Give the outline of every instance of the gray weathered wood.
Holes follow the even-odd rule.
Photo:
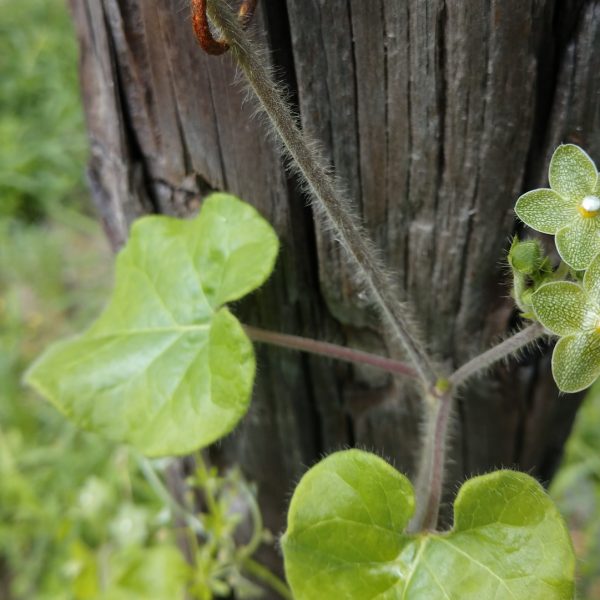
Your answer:
[[[303,127],[320,140],[380,249],[418,311],[418,319],[432,350],[448,368],[461,364],[509,330],[514,318],[502,260],[515,225],[512,207],[521,190],[545,183],[545,169],[552,150],[561,140],[578,142],[600,161],[600,1],[588,0],[263,0],[254,25],[257,37],[275,51],[273,58],[297,103]],[[234,86],[235,68],[229,57],[209,58],[196,47],[185,0],[70,0],[81,46],[83,94],[91,142],[90,181],[108,233],[116,246],[122,243],[133,218],[148,211],[189,215],[211,189],[226,189],[253,203],[274,225],[283,243],[276,274],[264,288],[236,309],[247,322],[287,332],[307,335],[379,352],[387,351],[371,311],[351,281],[337,245],[318,230],[294,179],[286,173],[276,148],[239,87]],[[287,499],[298,476],[324,452],[350,443],[373,449],[392,458],[400,469],[412,474],[419,427],[418,403],[410,387],[385,375],[316,358],[259,348],[259,373],[253,407],[241,427],[214,450],[222,463],[239,462],[259,486],[268,524],[276,533],[282,529]],[[475,382],[460,398],[456,412],[449,491],[468,474],[516,464],[546,480],[552,476],[580,399],[558,396],[549,374],[548,356],[529,355],[519,364],[496,369],[491,380]]]

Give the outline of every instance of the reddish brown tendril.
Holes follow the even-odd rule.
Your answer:
[[[239,9],[238,13],[238,17],[240,21],[243,28],[246,29],[250,23],[254,15],[258,2],[258,0],[244,0]]]
[[[204,51],[211,55],[220,55],[226,52],[230,48],[228,43],[224,38],[215,39],[211,31],[207,15],[207,0],[191,0],[192,20],[195,34],[198,42]],[[240,6],[238,13],[238,19],[245,30],[251,21],[257,6],[259,0],[244,0]]]

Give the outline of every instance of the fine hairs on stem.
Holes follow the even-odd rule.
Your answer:
[[[415,515],[409,525],[409,531],[414,533],[424,530],[434,530],[437,524],[444,483],[444,469],[446,461],[447,441],[453,403],[454,401],[453,392],[469,379],[498,362],[516,354],[546,335],[542,326],[538,323],[534,323],[506,339],[492,348],[459,367],[447,380],[448,389],[440,393],[435,390],[428,407],[430,413],[426,420],[421,457],[416,484],[416,495],[418,499]]]
[[[486,369],[492,365],[512,355],[516,355],[520,351],[547,335],[543,327],[538,323],[534,323],[517,332],[492,348],[469,361],[460,367],[449,377],[449,381],[454,389],[464,384],[468,379]]]
[[[208,0],[208,16],[223,33],[239,66],[243,72],[291,158],[290,165],[300,173],[312,198],[317,213],[323,217],[357,269],[357,276],[379,309],[384,323],[401,343],[416,370],[425,389],[431,389],[438,378],[432,363],[414,330],[406,306],[398,300],[399,294],[390,276],[382,266],[374,248],[361,226],[360,221],[351,205],[340,192],[336,181],[317,149],[317,145],[301,131],[285,98],[285,94],[273,77],[271,69],[262,52],[257,52],[227,4],[221,0]]]
[[[339,360],[359,364],[368,365],[398,375],[416,377],[417,373],[410,365],[381,356],[329,343],[293,335],[278,333],[244,325],[244,330],[252,341],[269,344],[279,347],[306,352]]]
[[[399,362],[347,349],[343,350],[333,345],[246,327],[253,340],[366,364],[408,375],[416,375],[422,384],[428,412],[425,420],[421,461],[416,483],[417,511],[408,528],[413,532],[435,529],[443,490],[447,443],[454,397],[453,391],[479,372],[516,353],[545,335],[540,324],[531,325],[460,367],[447,379],[440,379],[423,345],[416,334],[406,306],[398,300],[398,291],[391,277],[383,267],[372,244],[360,224],[360,219],[345,197],[315,143],[302,132],[286,99],[285,91],[276,83],[264,52],[257,51],[225,0],[207,0],[208,15],[224,36],[221,42],[227,44],[259,101],[258,109],[265,112],[283,146],[289,165],[300,174],[317,214],[341,244],[356,270],[359,279],[378,307],[385,325],[401,343],[412,363],[414,371]]]
[[[409,524],[408,531],[412,533],[417,533],[424,530],[435,530],[437,524],[443,489],[446,458],[447,442],[453,399],[452,391],[448,390],[444,393],[436,395],[429,404],[430,415],[426,421],[419,467],[415,488],[417,500],[415,514]]]

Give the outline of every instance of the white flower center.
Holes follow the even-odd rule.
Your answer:
[[[600,210],[600,197],[593,195],[589,195],[584,197],[581,203],[581,207],[585,210],[589,212],[595,212]]]

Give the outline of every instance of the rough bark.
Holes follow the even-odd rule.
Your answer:
[[[561,140],[582,144],[596,160],[600,156],[600,0],[262,0],[253,28],[269,49],[298,109],[303,127],[319,139],[385,257],[418,312],[419,321],[432,350],[447,367],[454,367],[486,348],[515,323],[507,288],[503,257],[515,225],[512,208],[519,192],[544,183],[550,152]],[[186,0],[70,0],[81,46],[82,87],[91,142],[90,177],[94,197],[112,242],[119,247],[133,218],[148,211],[190,215],[210,190],[225,189],[254,204],[274,225],[283,243],[277,270],[269,284],[235,309],[247,323],[386,353],[373,312],[353,285],[334,242],[315,228],[312,215],[293,178],[287,174],[276,147],[240,89],[230,57],[210,58],[195,45]],[[258,349],[259,375],[251,411],[237,431],[214,449],[221,462],[240,462],[250,478],[258,482],[268,525],[276,532],[282,530],[286,504],[295,479],[324,452],[346,445],[359,445],[389,456],[402,471],[413,473],[420,418],[415,394],[406,383],[377,372],[276,350]],[[448,490],[469,475],[513,464],[547,481],[554,472],[580,399],[558,395],[550,376],[548,350],[496,369],[488,380],[474,382],[457,403]]]

